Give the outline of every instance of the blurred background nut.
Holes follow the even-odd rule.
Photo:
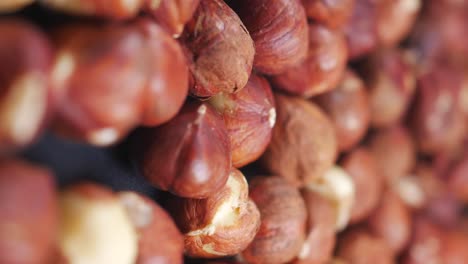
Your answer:
[[[278,74],[299,63],[307,56],[308,39],[307,20],[303,6],[299,0],[228,0],[227,3],[235,10],[250,33],[255,44],[255,54],[254,65],[255,69],[262,73],[269,74]]]
[[[146,11],[164,28],[174,37],[179,37],[183,30],[185,25],[192,17],[200,1],[201,0],[146,0]]]
[[[59,244],[60,248],[68,263],[74,264],[89,263],[87,264],[109,263],[124,264],[135,263],[138,252],[138,235],[124,207],[120,202],[118,196],[109,189],[103,186],[91,183],[80,183],[72,186],[63,191],[60,196],[60,223]]]
[[[221,0],[201,0],[199,5],[193,17],[186,25],[185,30],[180,40],[186,46],[189,63],[189,67],[191,74],[191,86],[190,91],[193,96],[205,98],[213,96],[221,92],[233,93],[242,89],[246,84],[251,73],[255,51],[253,41],[244,25],[234,11]]]
[[[338,143],[338,150],[341,152],[349,150],[362,140],[366,133],[369,127],[371,113],[369,105],[369,101],[366,89],[361,79],[351,70],[347,70],[341,80],[337,87],[333,90],[315,98],[317,102],[328,115],[332,121],[334,125]]]
[[[63,12],[75,15],[95,16],[113,19],[128,19],[136,16],[144,4],[145,0],[92,0],[39,0],[44,6]]]
[[[133,150],[131,154],[139,170],[148,181],[154,186],[182,197],[197,198],[205,198],[214,194],[224,186],[228,178],[231,167],[231,153],[228,133],[222,118],[210,105],[189,101],[174,119],[159,127],[144,129],[134,135],[132,146]]]
[[[37,0],[4,0],[0,2],[0,13],[2,13],[13,12],[29,5],[36,1]]]
[[[232,158],[232,164],[236,167],[241,167],[258,159],[267,147],[271,139],[272,130],[276,121],[276,112],[273,95],[269,84],[266,79],[253,73],[244,89],[237,93],[233,94],[222,93],[211,98],[208,102],[222,115],[227,128],[231,144]]]
[[[383,187],[383,178],[382,174],[378,168],[372,155],[365,147],[358,147],[345,155],[340,163],[343,168],[351,178],[354,184],[355,192],[354,202],[351,210],[350,223],[357,223],[366,219],[378,205],[381,198]]]
[[[312,103],[303,99],[276,94],[275,99],[277,114],[277,121],[274,128],[271,142],[260,161],[263,167],[272,173],[283,177],[296,186],[302,186],[310,182],[323,176],[325,172],[333,166],[337,155],[337,145],[334,128],[332,123],[319,107]]]
[[[302,0],[302,3],[305,9],[308,18],[312,20],[321,24],[324,24],[332,28],[340,28],[347,22],[351,15],[356,0],[331,0],[333,1],[325,0]]]
[[[248,185],[246,180],[242,173],[236,169],[233,169],[225,186],[219,191],[205,199],[187,199],[175,197],[169,202],[168,207],[177,224],[184,234],[185,246],[185,254],[189,256],[196,257],[212,258],[233,255],[239,253],[247,247],[253,240],[260,226],[260,213],[255,204],[249,197]]]
[[[47,263],[51,258],[55,248],[58,222],[57,197],[53,175],[50,171],[41,167],[17,160],[0,160],[0,263],[37,264]]]
[[[253,241],[241,254],[241,258],[248,263],[268,263],[275,264],[284,263],[290,261],[299,254],[305,239],[307,212],[305,204],[298,190],[284,179],[277,176],[256,176],[250,182],[250,196],[257,206],[260,212],[261,218],[261,223],[260,228]]]
[[[52,48],[46,36],[33,25],[21,20],[12,20],[2,19],[0,23],[0,60],[2,64],[0,72],[0,152],[10,151],[30,144],[38,135],[45,125],[49,111],[53,109],[52,95],[48,77],[52,60]]]
[[[275,88],[289,93],[306,97],[310,97],[334,89],[340,80],[346,68],[347,56],[347,50],[345,38],[340,30],[334,30],[318,24],[311,24],[308,26],[309,42],[307,57],[299,63],[289,68],[281,74],[275,76],[271,79]]]
[[[184,249],[183,242],[183,237],[170,216],[164,210],[151,200],[135,192],[127,191],[117,193],[119,198],[138,234],[138,256],[135,263],[140,264],[151,264],[166,263],[183,264],[183,253]]]
[[[457,197],[459,199],[465,203],[468,203],[468,153],[464,155],[462,160],[456,164],[450,173],[448,180],[448,185],[450,189]]]

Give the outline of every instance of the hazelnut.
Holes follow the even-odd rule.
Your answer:
[[[58,218],[57,206],[56,202],[57,196],[55,188],[54,179],[52,173],[46,169],[17,160],[0,160],[0,263],[18,263],[39,264],[46,263],[51,258],[54,251],[55,241],[57,232]]]
[[[326,115],[314,104],[303,99],[276,94],[275,99],[277,114],[277,121],[273,131],[271,142],[260,161],[262,165],[272,173],[283,177],[296,186],[302,186],[307,183],[319,178],[329,169],[333,166],[337,155],[337,144],[333,125]]]
[[[416,159],[416,150],[411,136],[405,127],[399,125],[377,131],[370,139],[369,149],[373,156],[382,175],[386,181],[391,185],[400,178],[408,175],[415,165]]]
[[[457,198],[466,203],[468,203],[468,155],[467,154],[461,161],[456,164],[450,173],[448,180],[448,185],[451,192],[455,194]]]
[[[46,123],[47,116],[52,107],[51,91],[48,78],[52,57],[51,45],[48,41],[46,36],[34,26],[24,21],[18,20],[5,20],[0,21],[0,60],[3,66],[0,72],[0,152],[9,151],[30,144],[38,135]]]
[[[252,74],[245,88],[239,92],[234,94],[222,93],[210,98],[209,103],[223,116],[227,129],[231,144],[232,158],[232,164],[236,167],[241,167],[258,159],[265,150],[271,139],[271,133],[276,121],[276,112],[273,95],[270,86],[266,80],[258,75]]]
[[[347,70],[337,87],[333,90],[317,97],[316,101],[329,116],[334,124],[335,130],[337,137],[339,151],[347,151],[354,147],[365,135],[369,126],[371,113],[370,111],[368,95],[363,82],[353,71]]]
[[[347,154],[340,163],[345,171],[349,174],[354,184],[355,190],[355,200],[351,211],[350,222],[353,223],[357,223],[367,218],[377,206],[380,200],[383,187],[383,178],[371,153],[365,147],[359,147]]]
[[[340,30],[333,30],[322,25],[318,24],[312,24],[308,26],[309,42],[307,57],[301,62],[296,64],[277,76],[271,77],[274,87],[289,93],[306,97],[310,97],[334,89],[340,80],[346,67],[347,57],[347,51],[346,42],[344,36]]]
[[[415,264],[438,263],[448,263],[443,261],[442,255],[444,242],[443,234],[443,230],[435,224],[424,218],[417,217],[413,226],[413,231],[412,240],[407,251],[403,259],[402,263],[407,264]]]
[[[121,264],[135,263],[138,252],[138,236],[137,232],[134,228],[131,220],[117,196],[110,190],[105,187],[91,183],[81,183],[68,188],[64,190],[60,197],[60,223],[59,244],[63,254],[69,263],[97,263],[110,263]]]
[[[391,191],[386,191],[383,195],[382,199],[379,205],[369,218],[368,221],[370,230],[378,237],[382,238],[387,244],[395,255],[397,255],[405,249],[409,241],[411,233],[411,215],[409,210],[397,194],[396,194]]]
[[[175,198],[169,202],[170,208],[176,222],[184,234],[185,246],[185,254],[189,256],[209,258],[234,255],[245,249],[252,241],[260,226],[260,213],[252,200],[248,197],[248,185],[246,180],[242,173],[236,169],[232,169],[226,185],[220,191],[205,199],[193,199]]]
[[[241,254],[241,258],[248,263],[265,263],[276,264],[288,262],[298,255],[304,242],[305,236],[307,211],[301,195],[297,189],[283,178],[278,176],[258,176],[253,178],[250,184],[250,196],[260,210],[261,220],[260,228],[253,241]]]
[[[36,1],[34,0],[3,0],[0,4],[0,13],[4,13],[13,12],[25,7],[28,5],[29,5]]]
[[[255,52],[254,67],[260,72],[267,74],[278,74],[299,63],[306,58],[308,43],[307,20],[303,6],[299,0],[228,0],[227,2],[237,13],[250,33],[255,44]]]
[[[387,127],[396,124],[403,118],[406,113],[415,91],[416,87],[416,79],[415,72],[413,68],[414,54],[408,51],[393,49],[387,49],[375,54],[367,60],[364,67],[365,73],[364,77],[369,88],[369,95],[371,110],[371,123],[373,127]]]
[[[332,1],[324,0],[302,0],[302,3],[305,9],[308,18],[313,20],[319,23],[324,24],[330,27],[335,28],[340,28],[347,22],[350,17],[352,13],[355,2],[355,0],[336,0]]]
[[[129,191],[125,191],[118,194],[121,203],[124,207],[134,227],[138,233],[138,256],[135,263],[139,264],[162,263],[170,263],[179,264],[183,263],[183,249],[184,251],[183,237],[173,221],[167,213],[153,201],[137,193]]]
[[[174,37],[178,38],[183,31],[185,25],[192,17],[200,1],[201,0],[148,0],[146,4],[146,12],[152,15],[157,22],[163,27]]]
[[[338,243],[337,256],[342,259],[347,263],[366,264],[374,263],[387,264],[395,263],[394,257],[392,254],[391,250],[387,245],[384,240],[374,236],[364,229],[354,229],[342,234],[339,238]]]
[[[253,41],[242,22],[235,12],[221,0],[201,0],[199,5],[194,14],[192,19],[186,24],[184,32],[181,37],[181,42],[184,44],[188,51],[189,68],[191,73],[191,84],[190,93],[197,97],[210,97],[221,92],[233,93],[242,89],[246,84],[251,73],[255,50]]]
[[[140,171],[155,187],[171,192],[179,196],[191,198],[205,198],[214,194],[224,186],[228,178],[231,165],[231,153],[228,133],[222,118],[210,105],[188,101],[176,117],[162,126],[142,130],[134,136],[132,156],[136,161]]]
[[[103,146],[115,143],[141,122],[146,125],[157,125],[167,121],[175,115],[182,105],[187,94],[187,79],[188,73],[182,51],[176,42],[161,29],[147,20],[139,20],[133,24],[95,27],[88,25],[78,25],[64,28],[56,34],[58,53],[52,73],[53,82],[61,94],[58,116],[54,127],[59,133],[86,141],[94,145]]]
[[[319,194],[325,197],[331,201],[335,212],[335,220],[334,222],[336,231],[342,231],[347,225],[351,215],[355,200],[356,193],[353,181],[349,174],[339,166],[335,166],[330,169],[320,178],[314,181],[308,183],[305,187],[305,189]]]
[[[105,1],[99,0],[65,0],[67,1],[59,0],[39,0],[42,4],[49,8],[75,15],[96,16],[120,20],[135,17],[143,6],[146,0],[109,0]]]
[[[416,175],[410,175],[399,178],[392,188],[398,195],[405,205],[413,209],[419,209],[424,207],[428,201],[428,196],[425,192],[423,185],[423,179]]]

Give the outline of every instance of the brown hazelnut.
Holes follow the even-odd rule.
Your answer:
[[[416,89],[416,76],[413,68],[414,54],[408,51],[392,49],[382,50],[368,59],[364,67],[364,74],[365,80],[369,88],[369,95],[371,110],[371,123],[373,127],[387,127],[396,124],[403,118],[406,113],[413,96]]]
[[[448,185],[451,192],[455,194],[457,198],[466,203],[468,203],[468,155],[464,155],[466,156],[457,164],[454,167],[450,173],[448,180]]]
[[[253,41],[242,22],[235,12],[221,0],[201,0],[199,5],[194,14],[192,19],[186,24],[184,32],[181,37],[181,42],[184,44],[188,51],[189,68],[191,73],[191,86],[190,91],[192,95],[199,97],[209,97],[222,92],[232,93],[241,90],[246,84],[251,73],[255,50]]]
[[[220,115],[209,105],[188,101],[176,117],[164,125],[154,128],[142,130],[134,136],[134,144],[132,154],[142,174],[156,187],[173,193],[179,196],[191,198],[205,198],[214,194],[224,186],[228,178],[231,165],[230,145],[226,127]]]
[[[231,144],[232,158],[232,165],[238,168],[258,159],[265,150],[271,139],[272,130],[276,121],[276,112],[273,95],[269,84],[266,79],[255,74],[252,74],[245,88],[239,92],[234,94],[221,93],[211,98],[208,102],[222,115],[226,125]]]
[[[339,84],[335,89],[316,98],[316,102],[325,110],[332,121],[334,125],[338,143],[338,150],[342,152],[347,151],[354,147],[365,135],[369,126],[371,114],[367,92],[363,82],[353,71],[347,70]]]
[[[391,191],[387,191],[382,195],[382,199],[379,205],[369,218],[368,221],[370,230],[378,237],[384,240],[391,249],[394,254],[397,255],[405,249],[409,241],[411,233],[411,215],[409,210],[397,194],[396,194]]]
[[[275,88],[293,94],[305,97],[310,97],[334,89],[340,80],[346,68],[347,56],[347,51],[346,42],[344,36],[340,30],[333,30],[322,25],[318,24],[312,24],[308,26],[309,42],[308,53],[306,59],[271,79]]]
[[[185,25],[192,17],[200,1],[201,0],[147,0],[146,7],[146,11],[153,16],[156,21],[163,27],[174,37],[178,38],[183,31]]]
[[[55,244],[55,240],[57,232],[58,216],[56,201],[57,197],[53,175],[46,169],[17,160],[2,160],[0,163],[0,263],[17,263],[40,264],[47,263],[53,253]]]
[[[175,198],[168,204],[177,224],[184,234],[185,246],[185,254],[189,256],[196,257],[212,258],[238,254],[247,247],[252,241],[260,226],[260,213],[255,204],[248,196],[248,185],[246,180],[242,173],[236,169],[233,169],[226,184],[220,191],[205,199],[193,199]]]
[[[31,4],[37,0],[2,0],[0,4],[0,13],[4,13],[13,12],[22,8],[26,7],[26,6]]]
[[[398,125],[385,129],[379,130],[371,137],[370,141],[369,148],[376,162],[381,174],[390,185],[395,182],[400,178],[408,175],[415,165],[416,159],[416,150],[411,136],[405,127]]]
[[[60,197],[60,223],[59,244],[65,258],[70,263],[109,263],[122,264],[135,263],[138,252],[138,235],[133,225],[131,220],[116,194],[106,187],[91,183],[81,183],[68,188],[64,190]]]
[[[67,1],[59,0],[40,0],[41,3],[47,7],[60,11],[75,15],[96,16],[114,19],[128,19],[136,16],[145,2],[145,0],[133,0],[129,1],[117,0],[109,0],[105,1],[101,0],[65,0]]]
[[[227,0],[228,4],[236,11],[250,33],[255,44],[255,52],[254,67],[259,71],[266,74],[278,74],[299,63],[306,58],[308,43],[307,20],[303,6],[299,0]]]
[[[296,186],[302,186],[307,183],[319,178],[329,169],[333,166],[337,155],[337,143],[333,125],[326,115],[314,104],[303,99],[276,94],[275,99],[277,114],[277,121],[274,128],[271,142],[260,161],[262,165],[272,173],[283,177]]]
[[[417,175],[411,175],[410,175],[399,178],[391,187],[395,193],[397,193],[400,198],[405,204],[407,206],[413,209],[420,209],[424,207],[428,201],[428,196],[425,192],[423,185],[423,180]]]
[[[184,251],[183,237],[168,213],[167,213],[153,201],[137,193],[129,191],[125,191],[118,194],[121,203],[124,207],[134,227],[138,233],[138,256],[135,263],[140,264],[172,263],[177,264],[183,263],[183,249]]]
[[[364,229],[354,229],[340,235],[338,242],[337,256],[342,259],[347,263],[354,264],[369,264],[373,263],[386,264],[390,264],[395,263],[394,257],[390,249],[387,245],[384,240],[374,236]]]
[[[241,254],[241,258],[249,263],[265,263],[276,264],[288,262],[298,255],[304,242],[305,237],[307,212],[304,201],[301,196],[300,192],[283,178],[278,176],[257,176],[252,179],[250,183],[250,196],[257,206],[260,212],[261,218],[260,228],[253,241]]]
[[[333,28],[338,28],[343,26],[347,22],[350,17],[352,13],[355,2],[355,0],[335,0],[331,1],[327,0],[302,0],[302,3],[305,9],[308,18],[313,20],[319,23],[324,24]]]
[[[34,26],[24,21],[18,20],[5,20],[0,21],[0,60],[2,64],[0,74],[0,152],[9,151],[30,144],[37,136],[45,125],[48,112],[52,107],[51,92],[48,77],[52,59],[51,45],[48,41],[46,36]]]
[[[52,81],[61,94],[58,116],[54,126],[59,133],[86,141],[99,146],[110,145],[119,140],[141,122],[146,125],[157,125],[167,121],[175,115],[184,102],[188,88],[187,83],[188,73],[182,51],[176,42],[155,24],[145,20],[140,20],[132,24],[95,27],[88,25],[77,25],[64,28],[56,34],[58,53],[52,73]]]
[[[383,178],[371,153],[365,147],[360,147],[353,150],[345,156],[341,162],[342,167],[349,175],[351,177],[355,187],[355,200],[351,212],[350,223],[357,223],[367,218],[377,206],[381,198],[383,186]]]

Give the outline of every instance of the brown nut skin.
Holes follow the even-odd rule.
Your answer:
[[[227,128],[231,144],[232,158],[232,162],[233,166],[239,168],[258,159],[263,153],[267,147],[271,139],[272,130],[276,121],[276,112],[274,102],[273,94],[270,86],[266,79],[256,74],[252,74],[245,88],[239,92],[234,94],[230,94],[222,93],[211,98],[208,102],[222,115]]]
[[[250,181],[250,196],[257,206],[260,211],[261,217],[261,223],[259,231],[252,242],[241,254],[241,258],[251,264],[262,263],[278,264],[290,261],[298,255],[305,240],[306,222],[307,212],[304,201],[301,196],[298,190],[283,178],[278,176],[257,176]]]
[[[190,93],[195,96],[204,98],[213,96],[221,92],[233,93],[242,89],[246,84],[251,73],[255,50],[253,41],[242,22],[235,12],[221,0],[201,0],[199,5],[192,19],[185,25],[185,30],[180,39],[187,49],[187,54],[189,62],[189,68],[192,76],[191,81]]]
[[[340,28],[347,22],[351,15],[355,4],[355,0],[331,0],[333,1],[325,0],[302,0],[302,3],[305,9],[308,18],[319,23],[324,24],[332,28]]]
[[[405,38],[409,34],[412,29],[422,5],[422,0],[380,0],[378,7],[378,13],[376,22],[377,24],[377,37],[380,45],[388,47],[395,46]]]
[[[145,3],[145,0],[134,0],[130,1],[114,0],[69,0],[65,1],[59,0],[40,0],[41,4],[49,8],[75,15],[94,16],[119,20],[128,19],[136,16]]]
[[[275,98],[277,114],[277,121],[273,130],[272,139],[270,144],[260,160],[261,165],[273,174],[283,177],[295,186],[302,186],[307,183],[320,178],[325,172],[333,166],[337,155],[337,143],[334,129],[332,123],[319,107],[312,103],[300,98],[276,94]]]
[[[137,264],[163,264],[167,263],[182,264],[184,248],[183,237],[172,219],[168,213],[153,201],[135,192],[127,191],[117,193],[119,198],[126,210],[139,235]]]
[[[452,170],[449,175],[448,182],[448,186],[450,190],[454,193],[456,197],[465,203],[468,203],[468,155],[464,155],[466,156],[452,168]]]
[[[367,218],[378,205],[382,194],[383,186],[383,178],[371,153],[364,147],[359,147],[345,155],[340,164],[353,180],[355,188],[355,199],[351,213],[350,223],[352,224],[360,222]]]
[[[356,0],[351,17],[344,27],[343,30],[347,38],[348,52],[349,58],[351,60],[360,58],[370,53],[376,49],[378,45],[377,36],[377,2],[380,0]]]
[[[7,13],[16,11],[29,5],[36,1],[37,0],[5,0],[0,3],[0,13]]]
[[[154,19],[166,30],[174,37],[178,38],[183,31],[185,25],[192,17],[200,1],[201,0],[147,0],[145,9],[147,13],[151,14]]]
[[[232,169],[228,180],[226,184],[220,191],[205,199],[187,199],[175,197],[169,202],[168,207],[176,222],[179,227],[184,234],[185,250],[185,254],[192,257],[215,258],[232,255],[239,253],[247,247],[252,241],[260,226],[260,213],[255,204],[249,197],[248,186],[246,179],[241,172],[236,169]]]
[[[3,19],[0,23],[0,60],[2,64],[0,72],[0,152],[9,151],[28,145],[38,136],[45,125],[49,111],[53,108],[52,95],[48,77],[52,60],[52,52],[51,45],[44,34],[34,26],[24,21]]]
[[[322,25],[318,24],[312,24],[308,26],[309,42],[308,53],[306,59],[290,68],[284,72],[271,78],[274,87],[280,90],[288,93],[305,97],[310,97],[334,89],[340,80],[346,68],[347,56],[347,51],[346,42],[343,34],[338,30],[333,30]]]
[[[399,197],[399,196],[391,191],[386,191],[383,195],[382,199],[379,205],[369,218],[368,221],[370,231],[376,236],[379,237],[385,241],[395,255],[397,255],[403,251],[409,242],[411,234],[411,214],[408,208]]]
[[[401,120],[407,112],[408,108],[416,89],[416,74],[413,66],[414,54],[409,51],[394,49],[387,49],[380,51],[369,58],[365,63],[363,71],[363,75],[369,89],[369,94],[371,109],[371,122],[373,127],[387,127],[395,124]]]
[[[397,125],[386,129],[378,130],[370,139],[369,148],[385,181],[391,185],[400,178],[408,175],[415,165],[416,163],[416,148],[411,135],[407,129],[401,125]]]
[[[367,229],[354,229],[340,235],[338,242],[337,256],[345,261],[345,263],[354,264],[374,264],[372,263],[390,264],[395,263],[394,256],[384,240],[372,235]]]
[[[331,91],[315,98],[317,102],[328,115],[332,121],[334,125],[338,143],[338,150],[341,152],[350,150],[363,138],[369,127],[371,114],[368,95],[363,82],[353,71],[347,70],[337,87]]]
[[[176,117],[164,125],[154,128],[142,130],[134,136],[132,155],[136,161],[140,171],[154,186],[182,197],[195,198],[205,198],[214,194],[224,186],[228,178],[231,165],[230,143],[226,127],[220,115],[208,105],[189,101],[185,105]]]
[[[0,163],[0,263],[35,264],[44,264],[48,263],[54,251],[55,241],[57,232],[58,218],[57,205],[56,201],[57,197],[54,180],[52,173],[46,169],[17,160],[2,160]]]
[[[307,20],[303,6],[299,0],[228,0],[227,2],[237,13],[250,33],[255,44],[255,51],[254,68],[261,73],[272,75],[281,73],[305,59],[307,54],[308,40]]]
[[[306,239],[299,254],[295,260],[290,263],[297,264],[319,264],[326,263],[332,258],[336,240],[336,222],[337,214],[332,201],[317,193],[303,188],[302,193],[306,206],[308,215]]]
[[[55,128],[59,133],[100,146],[110,145],[119,140],[141,122],[145,125],[157,125],[167,121],[178,112],[184,101],[188,91],[187,81],[188,75],[187,66],[181,49],[175,41],[157,25],[147,20],[139,20],[134,23],[125,25],[94,27],[90,25],[78,25],[64,28],[56,34],[58,53],[53,69],[52,78],[54,85],[62,93]]]

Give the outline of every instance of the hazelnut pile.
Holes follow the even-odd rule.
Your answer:
[[[0,0],[0,264],[393,264],[468,264],[468,1],[458,0]]]

